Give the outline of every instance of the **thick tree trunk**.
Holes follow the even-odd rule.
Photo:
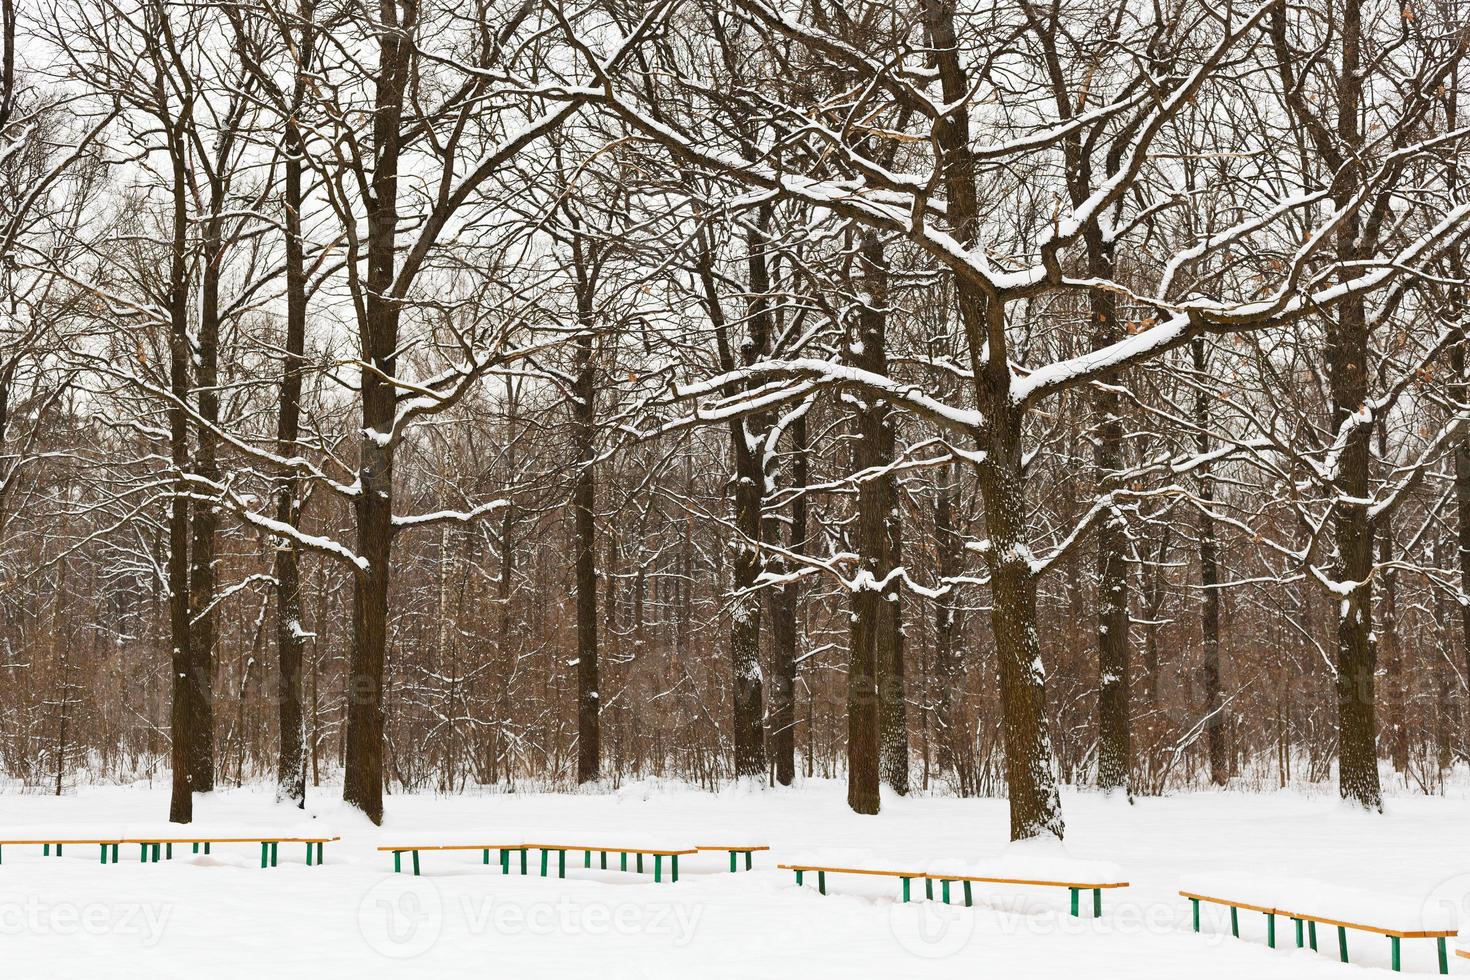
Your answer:
[[[1130,691],[1130,630],[1126,525],[1115,506],[1097,528],[1096,578],[1097,582],[1098,716],[1099,742],[1097,784],[1104,791],[1120,790],[1129,794],[1132,759]],[[1094,474],[1099,493],[1113,490],[1122,465],[1123,433],[1120,396],[1112,384],[1092,388],[1092,406],[1094,417]],[[1088,294],[1096,349],[1115,342],[1122,335],[1117,320],[1115,294],[1108,290],[1094,289]],[[1090,273],[1094,278],[1111,279],[1113,271],[1112,250],[1095,228],[1089,232]]]
[[[169,821],[180,823],[192,823],[194,738],[197,716],[193,704],[195,663],[191,651],[189,552],[190,530],[190,503],[182,482],[170,504],[168,527],[169,553],[166,572],[169,590],[169,618],[172,647],[170,732],[172,784]],[[185,474],[190,468],[187,405],[190,392],[190,364],[192,360],[188,316],[187,239],[188,221],[183,147],[174,139],[172,149],[174,207],[169,302],[170,312],[170,391],[173,401],[168,410],[171,462],[177,474]]]
[[[276,800],[304,807],[307,758],[303,701],[303,666],[305,642],[300,583],[299,554],[293,542],[283,538],[275,552],[276,635],[279,672],[277,704],[280,739],[277,772]],[[283,139],[284,159],[285,268],[287,316],[277,433],[277,454],[288,459],[296,454],[299,428],[307,296],[301,225],[302,185],[302,145],[294,120],[288,118]],[[301,480],[293,474],[285,476],[277,493],[275,519],[291,527],[299,527]]]
[[[575,558],[577,637],[578,744],[577,782],[584,783],[599,779],[601,760],[597,579],[595,526],[594,417],[596,386],[592,337],[588,334],[578,339],[579,372],[575,384],[574,416],[577,463],[573,502],[575,530]]]
[[[736,422],[737,434],[733,440],[735,452],[734,521],[737,534],[733,564],[730,649],[731,653],[734,761],[736,777],[762,777],[765,770],[763,735],[763,680],[759,660],[759,645],[762,598],[754,589],[763,565],[758,545],[762,534],[763,473],[759,458],[749,445],[747,424]]]
[[[941,773],[953,780],[963,795],[968,788],[959,770],[957,744],[959,734],[955,726],[954,710],[960,674],[956,648],[955,605],[949,596],[944,596],[935,603],[934,708],[938,762]],[[961,567],[962,542],[956,530],[954,510],[954,469],[952,463],[941,471],[935,502],[935,538],[937,573],[941,579],[948,580],[958,575]]]
[[[389,588],[391,572],[394,446],[390,439],[397,404],[396,389],[388,379],[396,377],[400,306],[392,291],[395,282],[399,217],[397,195],[402,119],[414,25],[400,25],[398,5],[390,0],[380,3],[379,65],[373,102],[371,192],[367,208],[367,256],[366,287],[360,337],[364,364],[360,372],[361,434],[356,505],[357,553],[367,567],[358,569],[354,586],[353,643],[347,678],[348,707],[345,746],[344,801],[362,810],[376,825],[383,821],[384,727],[382,695],[387,641]]]
[[[771,726],[770,738],[776,781],[782,785],[791,785],[795,775],[795,701],[799,640],[798,609],[800,601],[800,582],[791,581],[776,589],[772,603],[772,639],[774,676],[770,694]],[[800,417],[790,425],[793,486],[799,490],[807,485],[808,473],[805,417]],[[792,551],[801,552],[806,545],[807,531],[807,497],[800,491],[791,502],[788,544]]]
[[[1211,779],[1215,785],[1226,785],[1230,776],[1222,706],[1219,603],[1220,581],[1217,552],[1217,531],[1210,511],[1214,504],[1214,484],[1209,465],[1200,467],[1198,492],[1201,502],[1199,533],[1199,556],[1202,594],[1201,623],[1203,661],[1202,672],[1206,720],[1206,739]],[[1196,451],[1202,455],[1209,451],[1209,396],[1200,389],[1195,396]],[[1195,340],[1192,345],[1193,366],[1197,383],[1204,385],[1206,378],[1206,361],[1203,341]]]

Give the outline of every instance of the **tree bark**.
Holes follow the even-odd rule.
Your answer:
[[[1198,493],[1201,501],[1199,554],[1201,585],[1202,676],[1204,691],[1205,731],[1211,781],[1216,785],[1225,786],[1230,776],[1221,698],[1220,627],[1219,611],[1220,585],[1217,551],[1217,533],[1211,510],[1214,504],[1214,484],[1209,463],[1200,466]],[[1204,390],[1197,390],[1194,401],[1197,453],[1203,455],[1209,452],[1209,396]],[[1196,339],[1191,346],[1194,372],[1198,383],[1203,385],[1207,378],[1204,342]]]

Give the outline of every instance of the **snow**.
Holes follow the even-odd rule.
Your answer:
[[[1381,891],[1370,891],[1320,879],[1257,873],[1227,872],[1184,876],[1179,890],[1215,898],[1232,899],[1251,905],[1352,923],[1406,931],[1439,931],[1457,928],[1457,910],[1452,906],[1434,901],[1427,902],[1424,896],[1399,895]]]
[[[1368,891],[1386,914],[1432,918],[1467,908],[1470,875],[1461,858],[1470,803],[1462,786],[1447,798],[1396,797],[1382,816],[1355,811],[1328,794],[1209,792],[1127,802],[1066,791],[1067,841],[1008,844],[1006,800],[885,796],[877,818],[850,813],[842,782],[811,780],[787,790],[740,784],[717,794],[652,782],[569,795],[524,792],[453,796],[391,794],[381,829],[341,805],[334,787],[310,788],[307,811],[275,805],[266,785],[198,797],[196,829],[328,829],[344,839],[325,846],[325,867],[306,867],[301,847],[281,847],[279,868],[261,869],[255,845],[218,845],[208,857],[177,848],[172,862],[139,864],[135,849],[122,848],[118,865],[100,866],[95,848],[69,847],[64,858],[43,857],[38,847],[7,847],[0,868],[0,933],[7,977],[95,978],[102,963],[126,963],[128,975],[162,977],[485,977],[766,977],[798,973],[805,978],[939,975],[1068,980],[1075,978],[1340,980],[1359,967],[1388,970],[1388,942],[1350,933],[1352,968],[1337,963],[1334,940],[1316,954],[1287,942],[1268,950],[1263,915],[1241,914],[1241,940],[1230,939],[1228,909],[1202,907],[1202,934],[1194,935],[1180,887],[1228,884],[1232,874],[1256,890],[1307,879],[1324,914],[1358,908]],[[531,877],[504,876],[477,851],[423,853],[421,877],[392,874],[392,858],[376,847],[421,842],[488,844],[505,833],[522,840],[590,846],[769,844],[750,871],[730,875],[724,851],[681,857],[679,883],[652,884],[652,876],[584,868],[580,854],[568,853],[567,879],[539,878],[539,854],[531,856]],[[1001,877],[1095,877],[1130,881],[1131,887],[1103,892],[1103,918],[1070,917],[1065,889],[982,885],[971,909],[921,901],[903,905],[898,880],[833,874],[822,897],[810,875],[802,889],[776,863],[842,854],[891,869],[983,870]],[[0,828],[43,828],[47,835],[159,828],[168,805],[167,787],[82,787],[70,796],[0,795]],[[1434,943],[1410,939],[1402,944],[1406,972],[1435,972]]]

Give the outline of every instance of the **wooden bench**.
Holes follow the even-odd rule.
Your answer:
[[[1457,935],[1457,930],[1401,930],[1340,920],[1304,912],[1258,905],[1181,890],[1180,895],[1190,900],[1192,906],[1193,930],[1200,933],[1200,904],[1207,903],[1229,906],[1231,913],[1231,930],[1234,937],[1239,938],[1239,909],[1262,913],[1267,917],[1267,947],[1276,948],[1276,918],[1283,915],[1294,923],[1296,948],[1304,947],[1304,923],[1306,934],[1306,942],[1314,952],[1318,949],[1317,924],[1337,928],[1340,961],[1348,963],[1347,929],[1352,929],[1385,936],[1390,939],[1391,963],[1393,971],[1401,971],[1401,941],[1410,938],[1432,938],[1436,940],[1440,974],[1448,974],[1447,939]]]
[[[100,838],[80,839],[61,838],[0,840],[0,862],[3,862],[3,846],[42,846],[44,856],[50,856],[52,847],[55,846],[57,858],[64,856],[64,845],[100,846],[100,863],[105,864],[109,863],[109,849],[112,862],[116,863],[118,859],[118,847],[121,842],[119,838]]]
[[[194,853],[199,853],[202,845],[204,854],[210,854],[212,844],[248,843],[261,845],[261,868],[278,866],[278,844],[283,843],[301,843],[306,845],[306,864],[319,866],[324,863],[324,843],[341,840],[338,836],[324,837],[226,837],[177,836],[176,837],[148,836],[121,839],[121,843],[140,845],[140,862],[159,862],[161,849],[165,858],[172,860],[174,844],[190,844]],[[116,846],[112,858],[116,862]]]
[[[817,871],[819,893],[826,894],[825,876],[829,873],[896,877],[902,880],[902,902],[911,901],[911,883],[915,880],[925,881],[926,898],[933,900],[933,882],[940,881],[943,902],[949,904],[951,883],[962,883],[965,907],[973,905],[972,887],[974,883],[1067,888],[1070,893],[1070,915],[1079,916],[1081,891],[1093,891],[1093,916],[1100,916],[1102,911],[1102,890],[1127,887],[1129,882],[1081,882],[965,875],[910,871],[900,871],[788,864],[779,864],[779,868],[795,871],[796,885],[801,886],[806,872]]]
[[[584,867],[592,868],[592,854],[600,853],[600,869],[608,870],[608,854],[619,854],[619,870],[627,872],[629,855],[635,855],[636,873],[643,873],[645,855],[654,858],[654,882],[661,882],[663,878],[663,862],[666,857],[670,859],[670,880],[677,883],[679,856],[696,854],[696,849],[659,849],[578,845],[555,843],[521,843],[513,844],[399,845],[381,846],[377,851],[394,853],[394,872],[402,872],[402,854],[411,853],[413,874],[420,874],[419,852],[424,851],[482,851],[484,864],[488,865],[490,850],[498,851],[502,874],[510,874],[511,853],[519,852],[521,874],[528,874],[528,851],[540,850],[540,871],[542,878],[549,875],[549,854],[558,854],[558,877],[565,878],[567,851],[584,851]]]
[[[709,851],[725,851],[729,852],[730,872],[737,873],[737,855],[744,855],[745,870],[752,870],[752,856],[754,851],[768,851],[770,846],[762,845],[737,845],[733,846],[721,845],[696,845],[695,850],[700,852]]]

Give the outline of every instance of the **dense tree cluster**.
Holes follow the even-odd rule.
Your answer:
[[[476,0],[57,0],[22,6],[3,0],[0,151],[0,774],[59,793],[81,776],[172,779],[172,820],[189,821],[195,792],[265,777],[291,802],[340,772],[345,800],[380,821],[385,791],[668,776],[700,782],[845,777],[853,810],[877,813],[881,788],[1006,795],[1016,838],[1064,834],[1059,782],[1133,795],[1184,785],[1329,780],[1366,809],[1381,806],[1380,770],[1431,793],[1467,750],[1470,612],[1470,371],[1466,359],[1470,128],[1457,112],[1470,28],[1455,2],[1057,0]]]

